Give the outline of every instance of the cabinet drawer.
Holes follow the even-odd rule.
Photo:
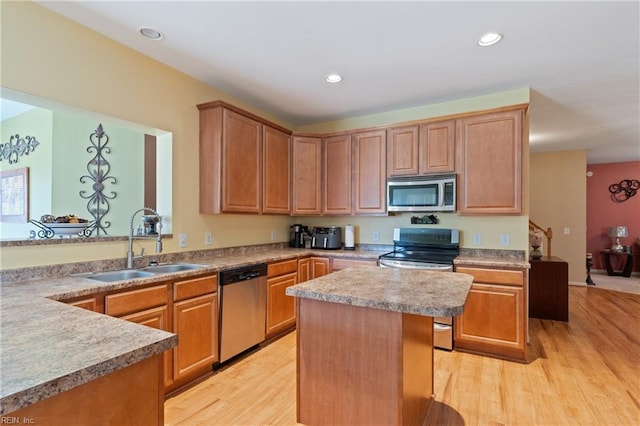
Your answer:
[[[524,286],[524,272],[520,270],[506,270],[490,269],[466,267],[456,267],[455,272],[464,273],[474,276],[474,283],[478,282],[482,283],[519,286]]]
[[[109,295],[105,296],[105,314],[112,316],[119,316],[148,309],[167,304],[167,286],[165,284],[156,286]]]
[[[297,270],[297,265],[298,263],[296,258],[292,260],[274,263],[268,265],[268,277],[272,277],[282,275],[287,273],[296,272]]]
[[[173,300],[178,301],[210,293],[217,291],[217,276],[214,275],[190,280],[175,282],[173,292]]]

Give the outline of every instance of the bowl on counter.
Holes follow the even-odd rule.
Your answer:
[[[70,236],[74,235],[79,234],[85,231],[90,224],[91,223],[46,223],[43,225],[54,231],[55,235],[62,236]]]

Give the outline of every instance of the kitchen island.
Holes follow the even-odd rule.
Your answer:
[[[433,395],[433,316],[455,316],[461,314],[473,280],[472,276],[465,274],[360,266],[350,268],[287,288],[286,294],[296,297],[297,321],[297,421],[306,425],[325,424],[373,425],[378,424],[422,424],[427,414]]]

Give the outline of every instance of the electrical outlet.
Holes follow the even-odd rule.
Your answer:
[[[474,245],[481,245],[482,241],[481,236],[480,234],[474,234],[472,238],[472,241]]]
[[[509,246],[510,244],[510,235],[508,234],[500,234],[500,245],[503,246]]]
[[[273,230],[271,232],[271,241],[275,241],[276,237],[276,232],[277,231]]]
[[[570,235],[570,228],[568,227],[564,227],[563,232],[564,230],[564,235]]]
[[[179,247],[183,247],[181,248],[187,247],[187,234],[185,233],[180,233],[179,236]]]
[[[374,242],[378,242],[380,237],[379,233],[380,232],[376,231],[374,233],[373,231],[373,235],[372,237]]]
[[[205,232],[205,240],[204,244],[209,246],[212,245],[212,233],[210,232]]]

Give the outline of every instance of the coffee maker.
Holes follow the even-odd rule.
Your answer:
[[[300,224],[295,224],[290,227],[290,232],[289,247],[300,248],[305,248],[305,239],[304,237],[308,235],[308,227]]]

